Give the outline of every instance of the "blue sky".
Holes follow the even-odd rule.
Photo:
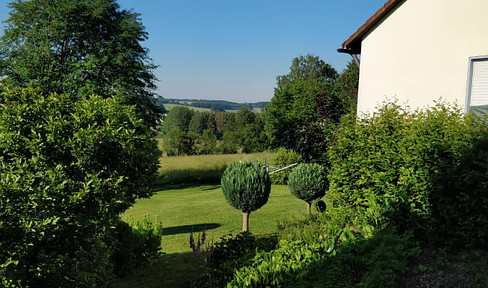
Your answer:
[[[248,0],[244,1],[226,0],[119,0],[120,7],[141,13],[141,19],[149,35],[149,39],[142,44],[150,50],[150,56],[158,67],[155,73],[159,80],[157,93],[166,98],[188,98],[226,100],[238,102],[268,101],[272,98],[277,76],[288,73],[292,58],[302,55],[311,54],[318,56],[341,72],[352,58],[348,55],[340,54],[335,50],[387,1],[385,0],[301,0]],[[3,22],[7,17],[6,0],[0,0],[0,18]]]

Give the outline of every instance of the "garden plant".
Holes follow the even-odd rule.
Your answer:
[[[288,185],[290,192],[296,197],[306,202],[307,204],[307,213],[311,215],[311,206],[314,201],[324,196],[329,185],[324,167],[318,164],[311,163],[305,164],[305,163],[299,165],[293,169],[289,176]]]
[[[227,202],[233,207],[243,212],[243,232],[248,232],[249,214],[253,211],[257,210],[267,203],[271,187],[270,179],[268,173],[263,165],[255,160],[251,162],[239,163],[239,162],[231,164],[223,173],[221,182],[223,193]]]

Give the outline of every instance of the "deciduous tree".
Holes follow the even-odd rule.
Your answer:
[[[194,112],[187,107],[181,106],[176,106],[170,110],[167,116],[164,120],[162,124],[162,128],[163,133],[167,133],[175,129],[179,130],[183,132],[188,132],[190,122],[193,116]]]
[[[37,88],[45,95],[64,93],[76,100],[86,95],[95,94],[105,97],[119,95],[125,103],[136,106],[137,113],[144,121],[146,125],[155,126],[161,116],[162,111],[153,101],[155,76],[152,71],[155,67],[148,55],[148,50],[140,44],[149,37],[139,18],[140,14],[120,8],[115,0],[62,0],[56,1],[34,0],[14,0],[8,4],[10,11],[3,35],[0,40],[0,78],[12,86],[29,87]]]
[[[290,67],[290,71],[287,75],[277,76],[277,85],[278,89],[283,89],[288,85],[298,80],[302,80],[311,79],[320,81],[325,82],[334,82],[338,75],[337,71],[329,64],[326,63],[317,56],[314,56],[310,54],[305,55],[307,56],[300,56],[293,59]]]

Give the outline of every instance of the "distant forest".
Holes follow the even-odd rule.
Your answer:
[[[246,108],[251,110],[264,108],[271,103],[269,102],[245,103],[238,103],[222,100],[211,100],[189,99],[170,99],[159,97],[155,99],[158,105],[171,104],[175,104],[180,105],[211,109],[212,111],[219,112],[227,111],[232,110],[239,110],[243,108]]]

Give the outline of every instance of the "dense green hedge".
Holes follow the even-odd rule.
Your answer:
[[[411,229],[431,240],[468,245],[485,245],[488,238],[488,147],[488,125],[482,118],[471,115],[465,115],[459,108],[446,105],[438,104],[427,110],[410,113],[395,104],[387,104],[371,117],[360,119],[350,119],[342,123],[337,132],[335,143],[329,150],[331,164],[329,197],[334,201],[334,206],[345,210],[359,223],[379,228],[389,225],[395,225],[402,230]]]
[[[157,170],[159,154],[156,143],[149,131],[136,116],[133,107],[122,105],[115,99],[104,99],[92,96],[75,101],[64,95],[52,95],[46,98],[33,89],[10,89],[1,86],[0,102],[0,274],[5,286],[17,284],[33,287],[92,287],[106,285],[114,273],[109,259],[113,243],[113,229],[118,219],[118,215],[132,205],[136,198],[152,195],[149,187]]]

